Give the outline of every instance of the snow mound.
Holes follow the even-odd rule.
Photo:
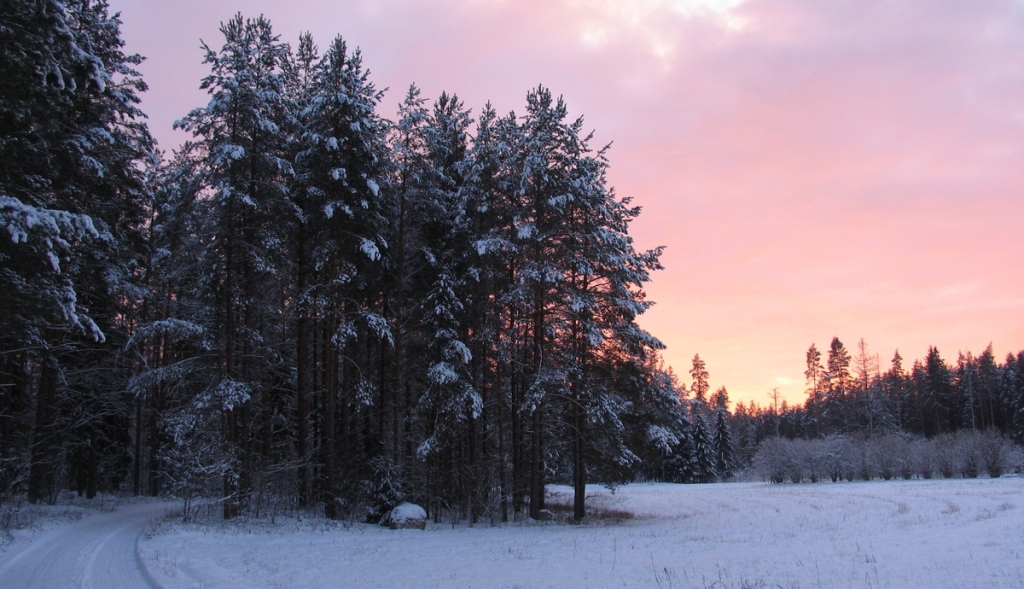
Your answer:
[[[425,529],[427,513],[421,506],[414,504],[405,502],[400,504],[384,515],[380,522],[381,526],[386,526],[392,529]]]

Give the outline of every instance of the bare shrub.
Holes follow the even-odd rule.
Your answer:
[[[820,449],[822,453],[822,463],[825,471],[833,483],[841,479],[844,450],[849,441],[846,437],[835,435],[824,438],[821,442]]]
[[[954,443],[957,450],[957,456],[959,460],[960,470],[964,478],[978,478],[982,464],[982,459],[980,447],[980,440],[981,434],[975,431],[970,431],[964,430],[956,434]]]
[[[829,477],[834,483],[843,478],[850,480],[892,479],[898,477],[909,480],[916,476],[930,480],[936,473],[945,478],[961,477],[975,478],[984,473],[991,477],[998,477],[1007,472],[1024,470],[1024,451],[994,430],[983,432],[963,430],[954,434],[943,434],[930,440],[904,433],[885,434],[873,437],[853,438],[838,436],[812,440],[772,438],[763,441],[755,454],[752,466],[757,475],[774,483],[811,481],[817,482]]]
[[[990,477],[997,478],[1012,468],[1011,458],[1015,449],[1014,444],[994,430],[990,429],[978,437],[977,448],[985,470]]]
[[[903,449],[900,438],[893,435],[885,435],[867,439],[865,444],[869,449],[867,453],[869,460],[872,464],[874,473],[884,480],[891,480],[896,474],[900,462],[898,456],[899,451]]]
[[[935,462],[934,457],[930,443],[922,438],[914,438],[910,444],[908,450],[908,458],[907,462],[912,473],[924,479],[929,479],[933,478],[935,470]]]
[[[787,459],[789,441],[778,437],[774,437],[763,440],[753,458],[752,463],[753,468],[763,479],[777,484],[785,481],[787,470]]]
[[[870,480],[873,474],[872,472],[870,452],[867,444],[863,438],[859,439],[850,439],[844,446],[842,457],[842,471],[845,478],[850,481],[857,480]]]
[[[957,470],[959,459],[953,436],[946,435],[942,435],[932,439],[930,445],[931,455],[936,469],[943,478],[953,478]]]

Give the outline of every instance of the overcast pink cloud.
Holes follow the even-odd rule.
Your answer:
[[[424,1],[185,1],[110,0],[121,12],[128,49],[148,56],[142,70],[151,87],[143,106],[164,149],[172,149],[185,137],[170,130],[171,122],[207,100],[197,85],[205,73],[199,39],[219,47],[218,24],[240,10],[247,16],[266,14],[286,41],[309,29],[323,47],[338,33],[360,49],[378,87],[389,87],[381,113],[391,118],[407,86],[415,81],[429,97],[453,90],[477,111],[489,99],[500,111],[521,110],[527,90],[540,82],[565,97],[573,114],[582,114],[600,144],[613,141],[611,179],[620,195],[631,195],[645,210],[631,230],[641,248],[665,245],[664,270],[646,290],[657,305],[640,322],[667,344],[666,359],[683,377],[695,352],[706,360],[713,386],[727,385],[732,398],[764,402],[775,386],[792,402],[804,401],[804,353],[812,342],[823,350],[836,335],[853,350],[861,337],[886,365],[897,347],[905,358],[921,358],[933,344],[952,362],[960,350],[979,352],[991,342],[999,355],[1024,348],[1024,213],[1024,6],[1017,0],[940,1],[700,0]]]

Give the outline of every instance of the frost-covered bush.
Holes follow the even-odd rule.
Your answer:
[[[1013,443],[994,430],[989,430],[979,436],[976,447],[984,469],[990,477],[997,478],[1013,468],[1013,456],[1017,449]]]
[[[770,438],[760,444],[752,462],[752,471],[761,478],[774,483],[811,481],[816,482],[827,477],[834,482],[843,479],[854,480],[930,478],[937,472],[944,478],[962,477],[975,478],[983,474],[996,478],[1009,471],[1020,471],[1024,460],[1024,451],[994,430],[983,432],[966,430],[953,434],[945,434],[929,440],[901,433],[885,434],[872,437],[851,438],[838,436],[813,440]]]
[[[909,444],[908,453],[908,462],[911,469],[911,474],[924,479],[930,479],[934,477],[935,465],[934,455],[929,444],[922,440],[917,439],[913,443]]]
[[[959,470],[964,478],[977,478],[980,472],[982,465],[982,460],[980,448],[980,434],[972,431],[962,431],[955,435],[953,445],[955,449],[955,455],[959,461]]]
[[[1007,462],[1009,470],[1017,474],[1024,474],[1024,448],[1013,443],[1010,448],[1007,458]]]
[[[951,436],[939,436],[931,440],[930,445],[931,454],[933,458],[933,462],[938,473],[944,478],[954,478],[960,460],[954,440]]]
[[[932,451],[932,460],[939,473],[945,478],[951,478],[958,475],[967,478],[976,478],[984,473],[991,477],[998,477],[1012,468],[1012,456],[1016,447],[1013,443],[994,430],[983,432],[972,430],[965,430],[952,434],[944,434],[933,439],[930,447]]]
[[[827,442],[824,440],[817,439],[806,441],[806,455],[804,462],[810,482],[817,482],[827,475],[828,470],[827,463],[827,456],[822,446]]]
[[[840,436],[829,436],[819,441],[819,446],[825,471],[832,482],[836,482],[841,479],[842,469],[842,462],[844,449],[848,442],[847,438]]]
[[[755,472],[764,479],[773,483],[781,483],[785,481],[788,457],[788,447],[791,441],[778,437],[763,440],[752,460],[752,466]]]
[[[870,461],[869,451],[862,439],[856,440],[852,439],[848,439],[843,448],[841,459],[843,477],[847,480],[869,480],[872,476],[872,471]]]
[[[873,467],[869,475],[875,475],[885,480],[891,480],[895,475],[899,465],[899,461],[896,455],[896,449],[891,446],[894,436],[886,435],[868,439],[865,444],[869,451],[870,462]]]

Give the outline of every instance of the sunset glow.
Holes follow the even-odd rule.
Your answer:
[[[936,345],[946,360],[955,362],[958,350],[980,352],[991,342],[998,358],[1024,348],[1024,274],[1021,270],[1024,169],[1024,8],[1018,0],[859,2],[720,0],[482,1],[368,0],[271,2],[110,0],[113,11],[120,11],[128,50],[148,57],[140,68],[150,86],[142,106],[163,149],[171,152],[186,136],[171,129],[172,122],[208,100],[198,83],[206,73],[199,38],[216,47],[219,23],[241,11],[248,16],[265,13],[283,39],[293,42],[307,29],[323,49],[337,33],[359,48],[378,88],[388,88],[381,114],[392,118],[407,86],[415,82],[429,98],[453,91],[477,112],[489,99],[499,112],[522,111],[527,90],[541,84],[564,96],[574,116],[583,115],[599,146],[611,142],[611,185],[645,209],[630,231],[640,248],[668,246],[647,295],[658,304],[639,321],[668,346],[663,356],[685,383],[694,353],[706,360],[712,387],[727,386],[732,400],[754,400],[763,406],[774,387],[790,402],[804,402],[804,353],[813,342],[822,350],[837,335],[852,351],[862,337],[885,368],[897,347],[908,363]]]

